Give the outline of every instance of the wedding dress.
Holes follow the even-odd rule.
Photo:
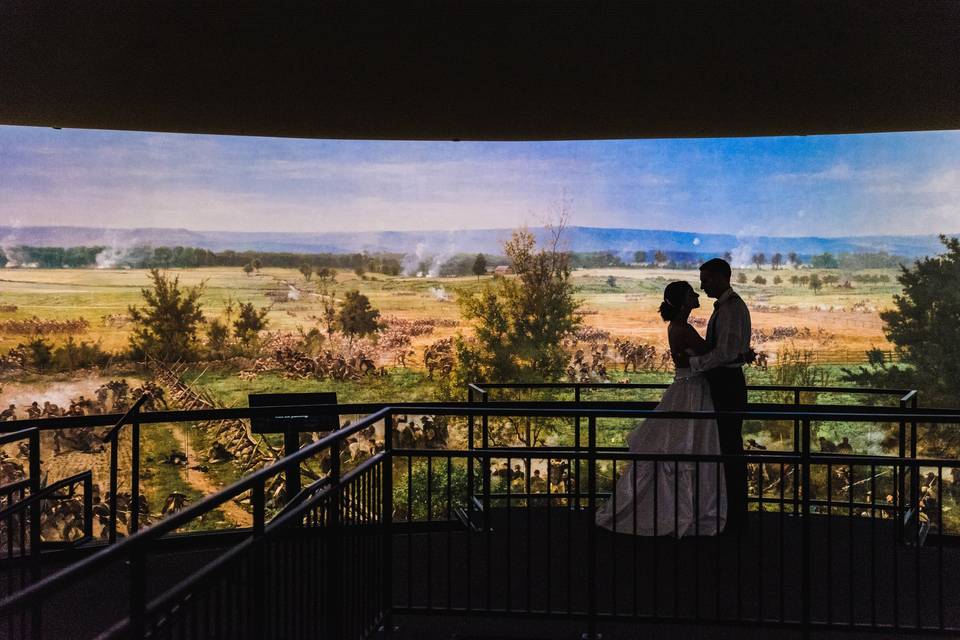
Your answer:
[[[724,529],[726,518],[726,502],[723,464],[713,462],[643,461],[621,460],[616,463],[619,476],[613,496],[596,512],[596,524],[616,532],[648,536],[659,535],[715,535]],[[721,454],[716,421],[712,419],[646,419],[634,429],[627,438],[629,452],[640,454],[685,454],[717,455]],[[692,373],[689,369],[677,369],[674,381],[666,390],[655,411],[713,411],[714,407],[707,380],[701,375]],[[696,490],[699,475],[699,496]]]

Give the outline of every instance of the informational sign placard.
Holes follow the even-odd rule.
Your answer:
[[[256,417],[251,419],[251,428],[254,433],[282,433],[296,431],[302,432],[321,431],[329,431],[339,428],[339,414],[334,414],[309,416],[301,412],[294,412],[287,414],[278,412],[275,416]],[[249,407],[279,406],[292,405],[337,404],[337,396],[335,392],[313,392],[309,393],[282,393],[248,394]]]

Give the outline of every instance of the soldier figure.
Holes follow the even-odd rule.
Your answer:
[[[853,453],[853,449],[850,443],[848,437],[843,437],[842,442],[837,445],[836,448],[837,453],[848,455]]]
[[[27,410],[28,418],[31,419],[38,419],[41,417],[42,413],[41,409],[36,401],[34,401]]]
[[[15,404],[10,404],[8,408],[0,413],[0,421],[16,420],[16,408]]]

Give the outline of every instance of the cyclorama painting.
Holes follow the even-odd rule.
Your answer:
[[[750,306],[756,361],[746,371],[750,385],[917,388],[924,406],[956,406],[960,381],[960,244],[960,132],[941,132],[753,139],[484,143],[317,141],[0,127],[0,404],[3,420],[124,411],[144,390],[152,393],[147,409],[245,406],[252,393],[333,391],[339,402],[465,399],[469,382],[565,381],[610,383],[611,389],[583,392],[594,399],[657,399],[658,391],[614,389],[617,382],[667,382],[673,375],[660,308],[666,284],[683,279],[699,289],[698,265],[719,256],[733,265],[733,286]],[[252,433],[243,420],[146,428],[141,439],[143,502],[126,512],[148,524],[276,458],[281,441]],[[100,427],[44,432],[43,465],[47,483],[91,468],[103,494],[108,464]],[[815,434],[821,450],[851,453],[894,453],[897,427],[825,422]],[[397,426],[403,442],[433,448],[465,446],[461,423],[411,415]],[[569,425],[546,421],[528,430],[506,420],[495,425],[491,437],[498,443],[570,443]],[[747,448],[792,449],[793,422],[745,425]],[[563,469],[515,467],[498,460],[495,482],[559,483]],[[945,430],[921,430],[919,455],[956,458],[960,446]],[[231,501],[198,527],[249,526],[249,502]],[[22,474],[25,459],[15,446],[3,451],[0,485]],[[804,394],[804,402],[891,402],[836,392]],[[354,463],[375,451],[372,433],[353,440],[344,460]],[[622,444],[632,425],[612,422],[600,431],[600,444]],[[940,496],[946,522],[958,527],[954,503],[959,477]],[[572,399],[569,391],[523,392],[498,397]],[[691,322],[703,332],[712,307],[703,295]],[[752,392],[751,400],[793,402],[780,392]],[[77,536],[61,519],[46,538]],[[751,474],[752,489],[772,481],[764,471]],[[129,486],[129,459],[121,460],[121,486]]]

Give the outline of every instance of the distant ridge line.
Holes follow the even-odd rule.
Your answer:
[[[199,231],[180,228],[147,227],[126,229],[120,228],[69,226],[0,226],[0,248],[20,245],[69,247],[98,245],[120,247],[143,245],[158,246],[187,246],[220,251],[228,250],[315,253],[388,252],[430,255],[483,252],[497,255],[512,230],[504,228],[455,230],[327,232]],[[936,234],[922,235],[873,235],[840,237],[745,235],[647,229],[570,226],[566,229],[564,243],[569,250],[580,252],[609,251],[625,256],[639,250],[699,255],[746,254],[761,252],[768,254],[794,252],[806,256],[822,253],[858,253],[883,251],[911,259],[940,252],[942,247]],[[529,229],[540,240],[546,240],[548,232],[540,226]]]

